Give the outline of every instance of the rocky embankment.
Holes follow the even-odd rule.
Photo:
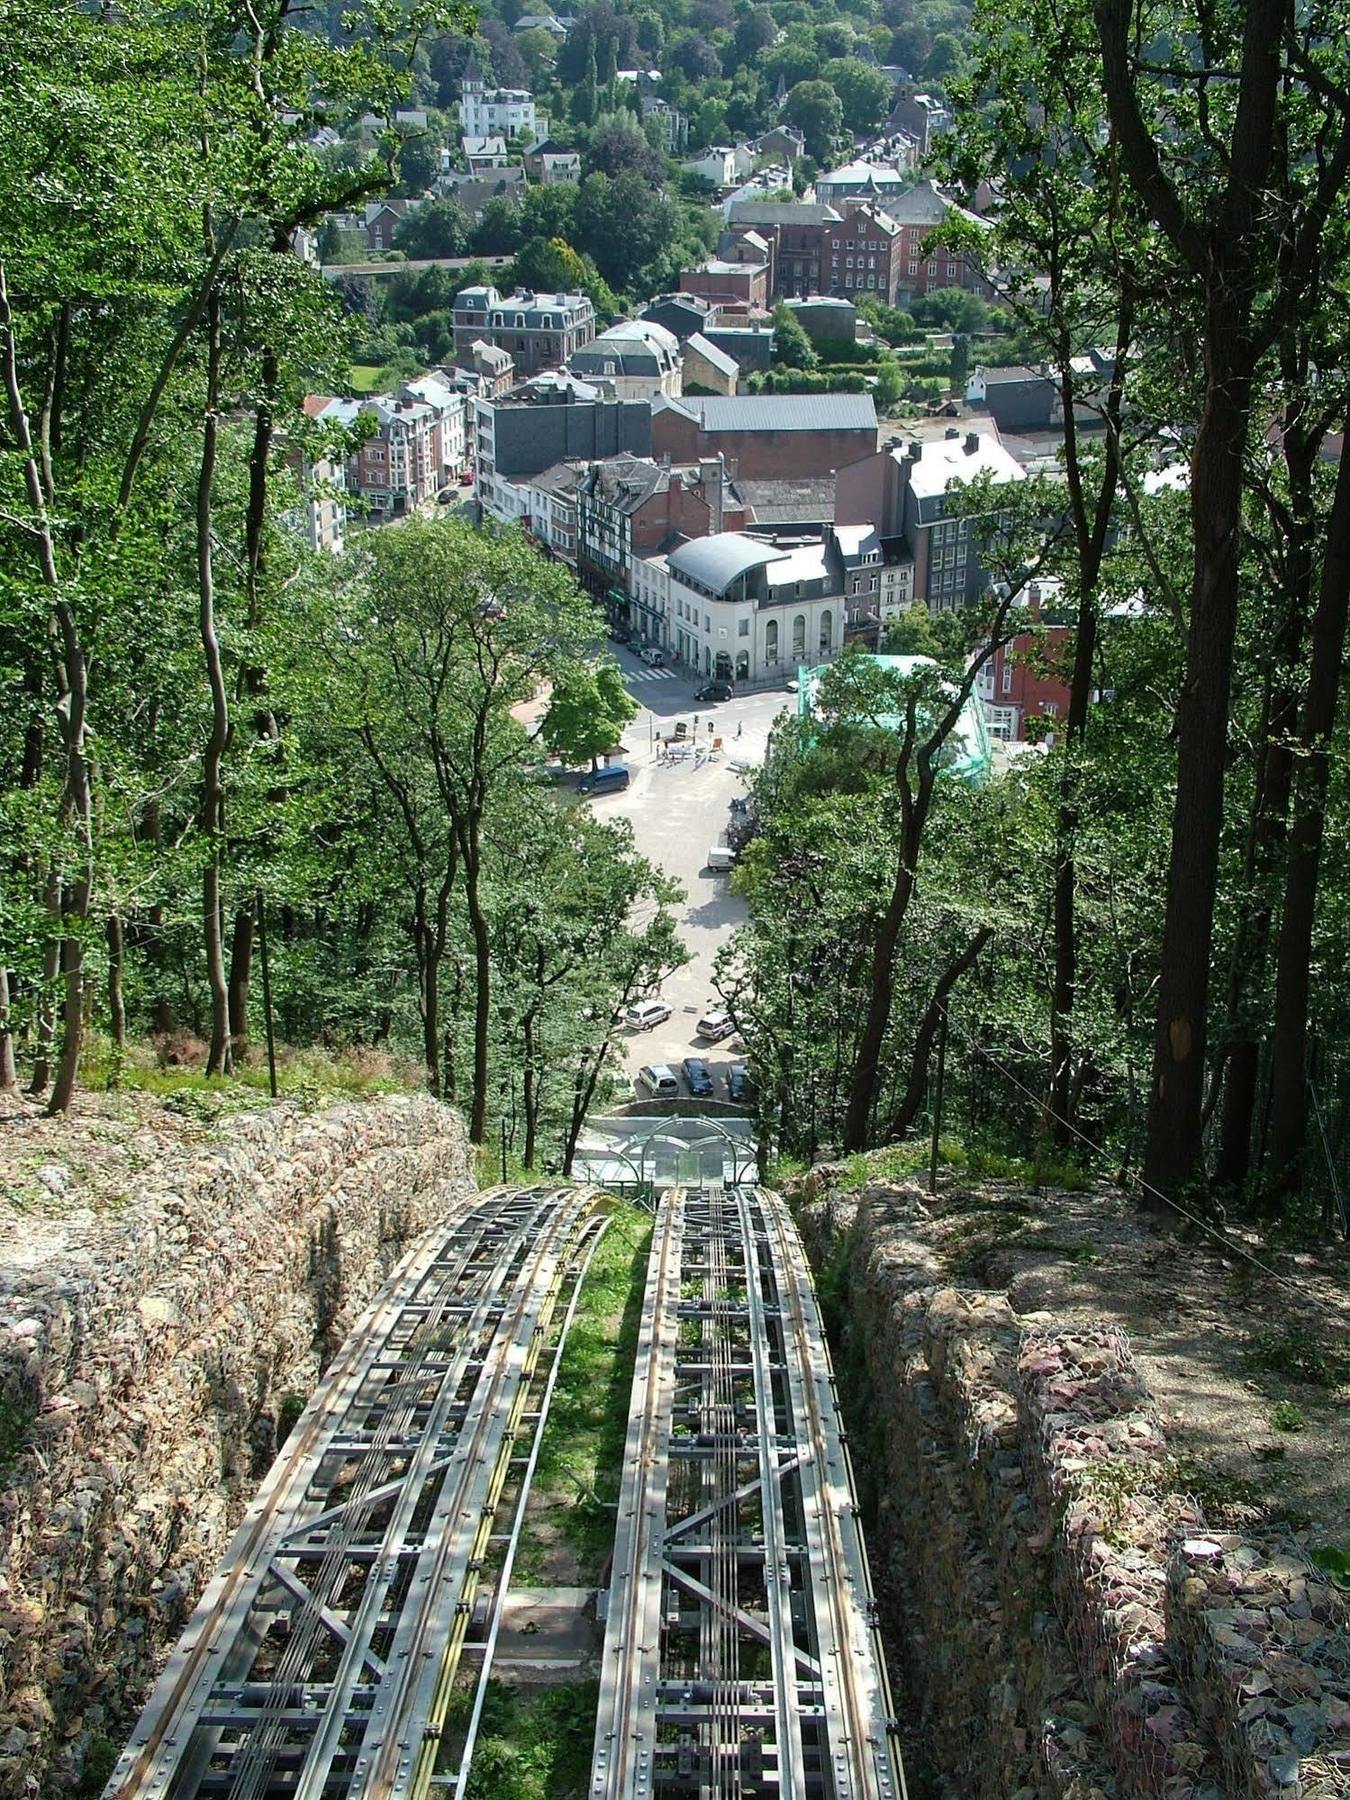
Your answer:
[[[911,1721],[940,1792],[956,1800],[1100,1800],[1156,1795],[1171,1800],[1323,1800],[1350,1794],[1350,1635],[1345,1600],[1307,1559],[1302,1542],[1288,1533],[1214,1531],[1178,1479],[1158,1412],[1120,1327],[1016,1313],[1004,1293],[955,1286],[928,1228],[927,1196],[909,1182],[874,1181],[850,1192],[828,1166],[788,1185],[839,1340],[838,1370],[858,1462],[876,1499],[872,1562],[896,1654],[897,1708]]]
[[[424,1097],[399,1097],[337,1107],[308,1117],[286,1108],[235,1117],[142,1175],[116,1208],[80,1208],[42,1219],[0,1200],[0,1800],[98,1793],[124,1733],[254,1489],[321,1370],[405,1247],[473,1183],[466,1135],[456,1115]]]

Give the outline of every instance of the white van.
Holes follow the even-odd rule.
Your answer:
[[[638,1081],[645,1086],[654,1098],[678,1098],[680,1094],[680,1082],[673,1070],[668,1065],[659,1064],[643,1066],[639,1071]]]
[[[739,854],[728,846],[714,846],[707,852],[706,868],[714,873],[728,872],[736,866]]]
[[[654,998],[635,1003],[626,1008],[623,1015],[624,1023],[635,1031],[649,1030],[671,1017],[672,1010],[669,1004],[658,998]]]

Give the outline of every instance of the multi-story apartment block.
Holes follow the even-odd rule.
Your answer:
[[[933,181],[919,183],[898,199],[887,199],[885,210],[900,228],[899,260],[900,268],[898,290],[901,295],[923,294],[935,289],[958,287],[987,296],[992,292],[983,270],[965,254],[943,247],[926,246],[927,237],[951,214],[955,204],[940,192]],[[976,214],[964,215],[982,227],[987,223]]]
[[[825,394],[819,395],[700,396],[686,395],[679,399],[659,399],[652,404],[652,454],[685,465],[722,454],[736,474],[746,479],[763,480],[822,477],[875,454],[877,439],[876,407],[870,395]]]
[[[728,228],[734,235],[753,231],[770,245],[772,271],[771,282],[772,298],[803,296],[820,291],[820,272],[823,229],[828,225],[840,223],[843,215],[830,205],[772,201],[736,200],[729,209]]]
[[[889,446],[875,455],[841,469],[836,482],[836,523],[874,525],[883,541],[902,537],[913,560],[913,596],[934,611],[955,610],[979,598],[989,579],[980,559],[981,522],[952,514],[947,503],[952,491],[980,476],[1002,485],[1024,481],[1025,470],[993,436],[951,428],[942,440]]]
[[[361,505],[371,522],[388,522],[429,508],[444,488],[456,482],[468,463],[466,396],[441,375],[434,373],[405,385],[395,396],[376,396],[361,400],[312,397],[305,407],[316,420],[364,430],[360,442],[348,453],[344,474],[345,492]]]
[[[561,462],[602,460],[627,452],[646,457],[651,451],[652,409],[648,401],[608,399],[595,387],[565,373],[553,372],[521,385],[496,399],[480,395],[473,400],[476,483],[476,497],[486,514],[501,519],[514,519],[529,511],[528,499],[522,499],[522,487],[533,477]]]
[[[467,350],[475,341],[484,341],[509,352],[518,374],[525,376],[560,367],[595,337],[594,305],[585,294],[532,294],[520,291],[504,299],[493,285],[464,288],[456,297],[451,311],[455,351]]]
[[[822,229],[820,292],[849,299],[866,292],[889,306],[894,304],[900,289],[903,232],[900,226],[877,205],[865,202],[850,207],[846,216],[836,223],[826,223]]]

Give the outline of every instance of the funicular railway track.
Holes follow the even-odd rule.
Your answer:
[[[519,1517],[531,1440],[539,1431],[569,1302],[607,1220],[590,1189],[542,1186],[477,1195],[410,1253],[336,1358],[254,1501],[162,1676],[106,1791],[109,1800],[389,1800],[455,1791],[459,1746],[442,1743],[453,1685],[471,1628],[486,1625],[477,1678],[485,1680],[501,1583],[485,1605],[477,1590],[510,1536],[495,1528],[500,1515]]]
[[[657,1796],[799,1796],[814,1800],[899,1800],[904,1787],[847,1453],[840,1433],[828,1353],[805,1258],[789,1215],[776,1196],[751,1186],[668,1191],[659,1207],[634,1379],[608,1611],[590,1800],[644,1800]]]

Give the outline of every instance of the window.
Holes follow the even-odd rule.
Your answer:
[[[1005,661],[1002,670],[1002,693],[1009,694],[1012,690],[1012,666]]]
[[[910,262],[908,266],[908,273],[911,278],[917,275],[917,264],[914,262]]]
[[[771,621],[767,623],[765,633],[765,660],[769,663],[776,663],[779,659],[779,630],[777,621]]]
[[[738,620],[738,637],[749,637],[750,621],[747,617]]]
[[[832,647],[833,624],[831,611],[827,610],[821,614],[819,632],[819,650],[827,653]]]
[[[793,620],[793,657],[800,660],[805,654],[806,628],[806,620],[804,615],[798,614]]]

